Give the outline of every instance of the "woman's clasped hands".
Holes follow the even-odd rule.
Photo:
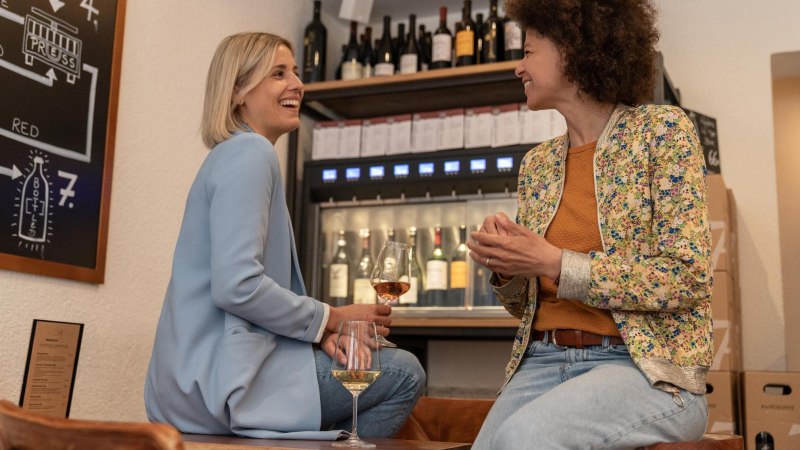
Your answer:
[[[503,279],[509,279],[516,275],[533,276],[545,276],[554,280],[558,278],[561,266],[562,250],[548,242],[545,238],[522,226],[513,222],[506,214],[499,212],[494,215],[487,216],[478,232],[471,232],[471,238],[466,244],[471,251],[470,255],[475,262],[484,266],[496,273]]]

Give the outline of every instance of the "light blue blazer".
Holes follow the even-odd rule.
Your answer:
[[[233,434],[261,438],[335,438],[338,432],[319,433],[321,418],[319,389],[311,343],[319,341],[329,310],[323,303],[306,296],[297,258],[292,230],[277,158],[272,144],[262,136],[251,132],[243,132],[216,146],[207,156],[189,192],[183,221],[174,256],[173,268],[158,326],[145,386],[145,404],[150,421],[170,423],[182,432],[205,434]],[[313,430],[317,433],[292,433]]]

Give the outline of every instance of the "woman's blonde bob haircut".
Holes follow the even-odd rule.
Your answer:
[[[261,82],[271,70],[277,48],[282,45],[293,52],[291,44],[286,39],[273,34],[258,32],[248,32],[228,36],[220,43],[213,57],[208,73],[201,129],[203,142],[209,149],[231,137],[234,132],[247,129],[239,110],[245,95]]]

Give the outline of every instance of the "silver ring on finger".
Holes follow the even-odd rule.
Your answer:
[[[487,257],[485,261],[485,265],[488,269],[490,265],[490,257]]]

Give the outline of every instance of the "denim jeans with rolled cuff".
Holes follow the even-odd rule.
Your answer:
[[[608,345],[606,337],[604,344],[581,349],[562,347],[536,340],[530,344],[516,373],[503,389],[489,413],[473,446],[473,450],[574,449],[633,449],[660,442],[677,442],[698,440],[704,435],[708,412],[705,396],[681,390],[676,396],[652,387],[634,363],[625,345]]]

